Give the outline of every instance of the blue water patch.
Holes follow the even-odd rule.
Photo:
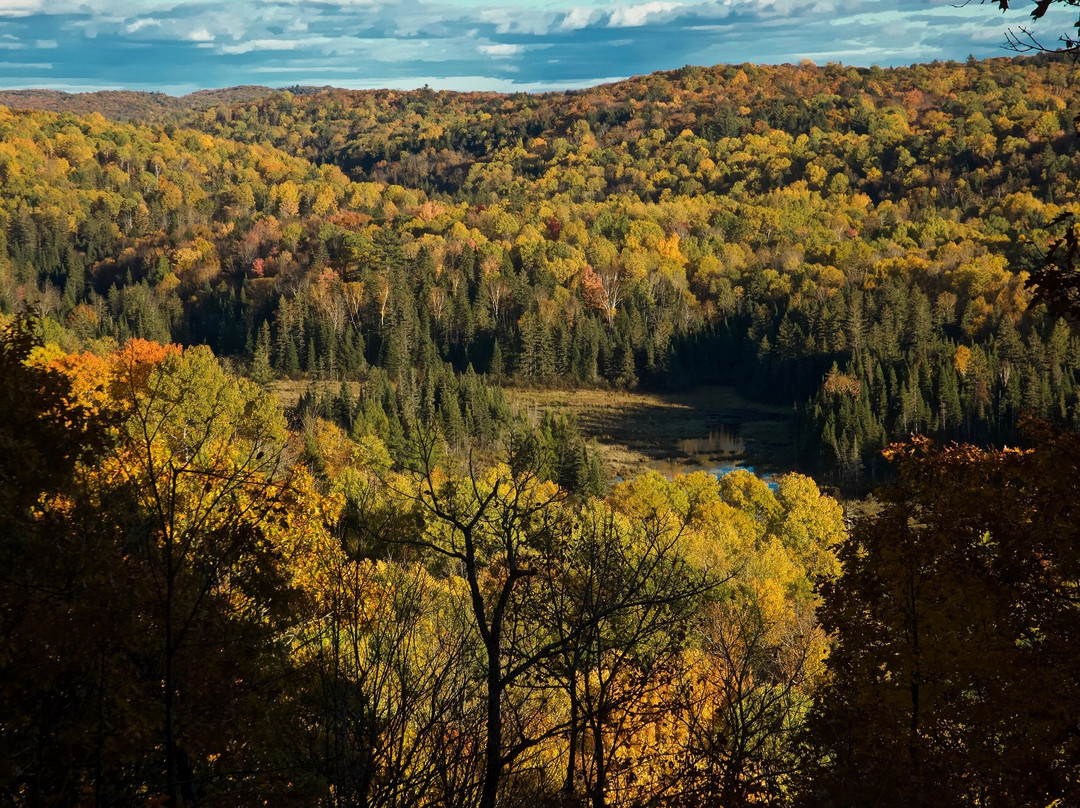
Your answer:
[[[769,489],[775,491],[779,489],[779,483],[774,479],[774,475],[770,474],[762,475],[757,475],[754,466],[726,465],[709,469],[709,473],[719,479],[727,475],[736,471],[746,471],[759,477],[767,485]]]
[[[746,471],[757,476],[767,485],[770,490],[775,491],[779,490],[779,484],[774,474],[757,475],[754,466],[724,465],[708,469],[707,473],[719,479],[727,475],[736,471]],[[618,474],[613,481],[617,484],[624,482],[625,478]],[[695,469],[688,469],[683,473],[694,473]],[[672,478],[672,474],[665,474],[666,478],[670,481]]]

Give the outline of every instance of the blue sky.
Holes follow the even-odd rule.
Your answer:
[[[1014,0],[1015,9],[1003,15],[993,3],[955,4],[960,0],[531,0],[135,0],[0,0],[0,89],[49,88],[73,91],[116,89],[157,90],[174,94],[242,84],[412,88],[427,84],[436,89],[528,91],[579,87],[688,64],[814,62],[895,65],[934,60],[1001,55],[1007,28],[1028,24],[1026,0]],[[1057,11],[1041,21],[1036,31],[1051,45],[1077,18]]]

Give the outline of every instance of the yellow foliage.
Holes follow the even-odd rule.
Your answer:
[[[954,367],[961,377],[965,377],[971,360],[971,351],[966,345],[958,345],[954,354]]]

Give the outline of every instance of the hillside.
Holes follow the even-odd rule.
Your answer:
[[[214,106],[240,104],[260,100],[277,91],[266,87],[250,85],[210,90],[202,90],[182,96],[173,96],[163,93],[118,90],[73,93],[50,90],[0,90],[0,105],[16,110],[34,110],[81,115],[100,114],[107,119],[148,123],[174,122],[190,115],[192,111]],[[316,91],[317,88],[293,88],[293,92]]]
[[[135,335],[212,345],[217,352],[255,363],[262,375],[378,381],[425,402],[445,423],[459,420],[436,390],[465,368],[513,384],[677,388],[709,382],[734,383],[744,395],[797,408],[803,463],[853,483],[873,475],[878,448],[914,430],[979,441],[1013,440],[1020,411],[1076,418],[1079,345],[1070,328],[1031,304],[1025,274],[1038,267],[1059,213],[1070,210],[1080,172],[1073,121],[1080,109],[1075,72],[1068,61],[1045,58],[925,65],[892,70],[805,66],[688,68],[582,91],[531,96],[385,91],[280,92],[234,106],[218,104],[193,113],[187,129],[158,130],[35,114],[9,115],[4,122],[5,308],[33,299],[80,340]],[[409,417],[387,394],[383,406]]]

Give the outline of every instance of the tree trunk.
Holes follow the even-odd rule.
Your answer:
[[[595,769],[595,775],[592,804],[594,808],[606,808],[607,771],[601,723],[598,719],[593,726],[593,757]]]
[[[563,788],[565,804],[570,804],[575,792],[577,749],[579,743],[578,706],[576,688],[576,676],[571,675],[569,680],[570,714],[570,719],[568,741],[568,759],[564,784]]]
[[[167,530],[165,539],[166,543],[166,572],[165,631],[164,683],[166,791],[170,808],[178,808],[178,777],[177,752],[175,734],[175,705],[173,620],[174,572],[172,537]]]
[[[486,645],[488,658],[487,673],[487,705],[486,726],[487,732],[482,790],[478,808],[495,808],[502,763],[501,681],[501,668],[500,659],[501,645],[498,631],[493,627]]]

